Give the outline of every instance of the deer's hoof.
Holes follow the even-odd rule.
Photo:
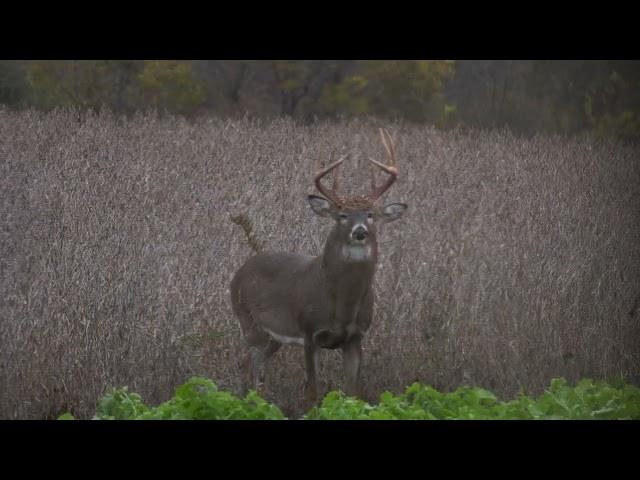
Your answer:
[[[306,409],[312,408],[317,404],[318,400],[317,387],[313,385],[306,384],[304,391],[304,405]]]

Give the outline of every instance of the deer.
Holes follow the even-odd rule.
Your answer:
[[[318,400],[319,349],[341,349],[345,382],[344,392],[350,396],[360,396],[362,391],[361,378],[362,348],[363,337],[372,324],[374,308],[373,282],[378,260],[377,225],[394,221],[400,218],[409,207],[403,203],[392,203],[380,208],[376,202],[396,180],[398,173],[394,143],[386,131],[380,128],[380,135],[388,160],[388,165],[369,157],[369,161],[389,176],[380,186],[375,185],[375,175],[372,175],[372,189],[367,195],[344,197],[338,192],[337,176],[331,189],[322,184],[322,179],[340,166],[348,154],[315,173],[314,184],[322,196],[310,194],[307,199],[312,212],[324,218],[333,219],[335,223],[326,240],[322,254],[315,256],[285,252],[261,252],[249,258],[233,276],[230,288],[232,308],[239,321],[248,350],[244,365],[244,392],[249,384],[255,391],[264,377],[265,363],[284,345],[298,345],[304,348],[305,380],[305,401],[312,404]]]

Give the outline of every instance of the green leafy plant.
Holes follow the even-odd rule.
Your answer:
[[[106,395],[100,400],[95,419],[110,420],[118,420],[135,418],[150,410],[143,402],[140,395],[136,393],[129,393],[127,387],[124,387]]]
[[[220,391],[211,380],[199,377],[195,377],[177,389],[174,398],[142,414],[138,419],[197,419],[201,420],[208,419],[284,419],[284,416],[278,407],[268,403],[264,400],[254,391],[250,391],[244,399],[235,396],[227,392]]]
[[[450,393],[442,393],[429,386],[416,383],[407,388],[404,393],[396,396],[389,392],[385,392],[381,395],[379,405],[372,406],[360,400],[335,392],[328,394],[320,405],[308,412],[305,418],[310,419],[517,419],[640,419],[640,389],[631,385],[623,385],[618,388],[603,382],[594,383],[591,379],[583,379],[574,387],[568,386],[564,379],[554,379],[548,390],[537,399],[533,399],[523,394],[511,401],[500,402],[493,393],[481,388],[461,387]]]
[[[211,380],[200,377],[194,377],[177,389],[173,398],[159,406],[150,408],[143,403],[140,395],[128,392],[127,388],[118,389],[107,395],[100,401],[95,419],[107,420],[112,419],[162,420],[247,419],[284,419],[284,416],[278,407],[265,401],[254,391],[249,392],[245,398],[238,398],[230,393],[218,390],[217,386]]]
[[[463,386],[450,393],[439,392],[431,386],[415,383],[398,396],[388,391],[381,394],[379,404],[372,405],[360,399],[348,396],[338,391],[329,392],[318,406],[311,409],[303,418],[310,420],[366,420],[506,419],[640,419],[640,388],[621,382],[612,384],[584,379],[572,387],[563,379],[554,379],[547,390],[535,400],[523,394],[510,401],[500,402],[492,392],[481,388]],[[94,419],[147,419],[164,420],[187,419],[265,419],[274,420],[286,419],[278,407],[265,401],[255,391],[251,391],[242,399],[228,392],[220,391],[212,380],[201,377],[194,377],[177,389],[173,398],[157,407],[147,407],[138,394],[128,392],[126,387],[114,391],[104,396],[100,402]],[[70,413],[65,413],[58,418],[65,421],[75,419]]]

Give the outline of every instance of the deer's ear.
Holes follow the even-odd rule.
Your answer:
[[[308,195],[308,201],[312,209],[317,215],[328,218],[334,218],[334,209],[333,205],[329,201],[322,197],[314,195]]]
[[[394,203],[388,205],[383,208],[382,213],[382,221],[385,223],[394,221],[401,217],[407,209],[409,207],[403,203]]]

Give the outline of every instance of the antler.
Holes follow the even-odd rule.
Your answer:
[[[385,165],[370,157],[369,160],[375,165],[391,176],[384,183],[376,188],[372,181],[372,191],[366,196],[373,202],[378,199],[395,181],[397,177],[398,171],[396,166],[395,149],[392,139],[386,131],[380,128],[380,133],[389,161],[389,165]]]
[[[341,164],[348,155],[344,155],[338,160],[327,167],[317,172],[314,179],[316,187],[326,198],[335,204],[339,205],[343,203],[337,191],[337,178],[334,182],[333,189],[329,190],[324,187],[321,183],[321,179]]]

